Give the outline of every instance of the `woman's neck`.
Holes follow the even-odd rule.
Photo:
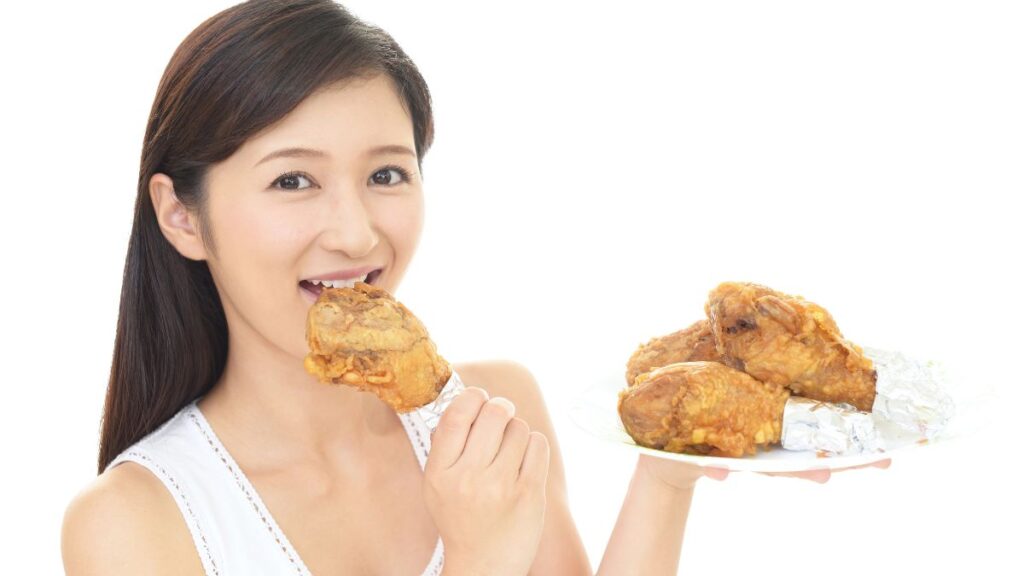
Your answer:
[[[302,358],[297,358],[262,338],[230,338],[226,365],[220,379],[198,404],[203,412],[225,444],[250,453],[258,453],[268,461],[283,465],[296,461],[351,462],[382,436],[394,433],[402,426],[394,412],[375,396],[348,386],[323,384],[303,369]]]

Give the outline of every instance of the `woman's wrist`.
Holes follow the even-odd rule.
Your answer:
[[[697,481],[703,474],[699,467],[646,455],[641,454],[638,460],[634,477],[634,481],[641,483],[645,489],[657,491],[662,493],[669,497],[675,497],[684,496],[689,498],[692,494]]]
[[[597,574],[674,574],[678,572],[678,565],[683,536],[696,481],[700,474],[700,468],[681,462],[642,455],[638,461],[619,516],[598,570]]]

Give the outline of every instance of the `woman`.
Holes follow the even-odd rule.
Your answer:
[[[569,512],[560,452],[540,391],[528,370],[512,362],[455,364],[468,389],[451,403],[432,438],[419,420],[395,413],[373,396],[345,387],[325,387],[304,371],[304,320],[320,283],[362,279],[395,293],[415,250],[423,219],[422,162],[433,136],[429,92],[417,69],[391,37],[327,0],[265,1],[235,5],[204,22],[179,46],[161,80],[146,132],[98,462],[99,477],[68,505],[61,542],[67,574],[414,574],[588,574],[592,571]],[[694,483],[703,473],[721,479],[726,472],[641,456],[599,573],[674,574]]]

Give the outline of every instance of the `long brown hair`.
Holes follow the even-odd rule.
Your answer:
[[[148,189],[153,174],[163,173],[172,178],[177,199],[195,215],[206,248],[216,255],[215,239],[205,222],[206,191],[203,183],[208,167],[231,156],[248,138],[285,116],[314,91],[336,81],[387,73],[412,119],[417,156],[420,164],[434,137],[430,93],[417,68],[391,36],[329,0],[251,0],[222,11],[199,25],[176,49],[162,76],[145,131],[133,222],[125,265],[113,357],[104,408],[98,463],[99,474],[122,451],[164,423],[188,403],[206,393],[220,377],[227,357],[227,326],[223,308],[206,262],[186,259],[166,239],[159,228]]]

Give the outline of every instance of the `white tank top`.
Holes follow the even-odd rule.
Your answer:
[[[133,461],[144,466],[160,479],[172,495],[186,522],[207,576],[292,575],[313,576],[287,539],[247,478],[215,434],[194,400],[160,427],[119,454],[105,469],[111,468],[125,461]],[[399,415],[423,470],[430,448],[430,435],[421,417],[414,412]],[[430,561],[423,572],[423,576],[438,576],[441,572],[444,556],[443,544],[439,537]]]

